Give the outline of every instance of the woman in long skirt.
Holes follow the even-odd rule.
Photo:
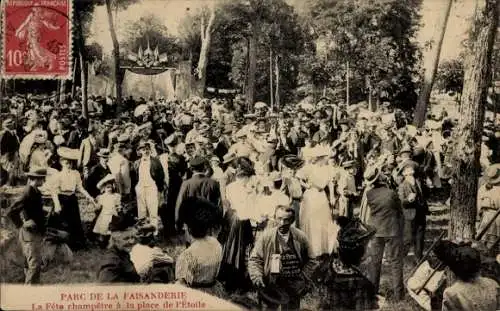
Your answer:
[[[253,165],[251,161],[247,158],[237,158],[236,180],[228,185],[225,192],[227,209],[224,216],[224,228],[219,236],[219,240],[223,246],[223,258],[221,267],[220,280],[224,282],[225,286],[228,291],[240,291],[244,292],[250,289],[251,284],[246,267],[247,256],[254,242],[252,223],[256,219],[255,208],[256,194]]]
[[[307,190],[304,192],[300,210],[300,228],[307,236],[314,256],[319,256],[331,253],[336,247],[338,228],[337,224],[333,220],[331,206],[335,206],[333,179],[335,175],[335,169],[327,163],[329,154],[327,147],[317,146],[314,151],[312,163],[305,166],[297,172],[297,177],[303,181]],[[328,188],[328,197],[325,189]]]
[[[82,225],[80,211],[76,192],[83,194],[89,201],[96,205],[94,198],[84,189],[80,175],[78,171],[72,169],[72,165],[71,161],[74,161],[78,155],[78,151],[64,147],[60,147],[58,153],[62,169],[51,177],[50,181],[53,192],[54,210],[55,218],[59,220],[56,226],[64,230],[69,232],[69,240],[68,245],[73,250],[82,249],[85,245],[85,237]]]

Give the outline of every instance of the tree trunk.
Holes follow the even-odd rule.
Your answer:
[[[206,73],[207,69],[209,52],[210,48],[213,29],[215,18],[215,8],[211,8],[210,17],[206,27],[202,16],[201,29],[201,46],[199,58],[197,68],[197,90],[198,96],[203,96],[204,94],[206,83]]]
[[[486,5],[482,12],[477,11],[470,34],[470,46],[465,62],[464,82],[460,110],[460,118],[457,131],[453,134],[456,143],[454,147],[451,162],[454,169],[452,177],[453,181],[451,192],[451,207],[449,236],[451,240],[472,238],[475,234],[476,210],[476,203],[478,187],[478,180],[481,170],[479,161],[481,148],[481,140],[483,128],[487,90],[491,80],[491,58],[498,22],[498,11],[500,7],[500,0],[486,0]]]
[[[269,73],[270,91],[270,103],[271,111],[274,111],[274,102],[273,95],[274,97],[273,84],[273,79],[274,81],[273,74],[273,56],[272,49],[270,49],[269,62]]]
[[[81,71],[81,89],[82,95],[81,99],[82,111],[82,116],[88,120],[88,106],[87,89],[88,67],[86,59],[85,50],[85,38],[83,32],[83,27],[81,18],[79,14],[77,14],[76,17],[78,19],[76,23],[78,34],[78,46],[79,60]]]
[[[59,99],[59,102],[65,102],[66,100],[66,88],[67,80],[63,80],[65,79],[61,80],[60,81]]]
[[[415,110],[414,119],[414,125],[419,128],[423,126],[426,118],[427,104],[429,100],[439,63],[441,50],[444,37],[446,30],[447,24],[451,9],[453,0],[448,0],[446,6],[443,17],[442,22],[439,29],[439,37],[435,48],[431,57],[430,68],[426,68],[424,74],[424,79],[420,88],[419,96]]]
[[[278,112],[280,108],[280,93],[279,82],[280,78],[279,63],[279,58],[277,54],[275,57],[275,72],[276,76],[275,95],[275,103],[277,110]]]
[[[246,100],[247,108],[248,112],[252,112],[254,100],[255,94],[255,83],[257,60],[257,37],[258,33],[256,25],[252,25],[252,33],[249,39],[249,64],[247,85],[246,94]]]
[[[346,63],[346,105],[349,106],[350,104],[350,65],[348,60]]]
[[[79,58],[75,58],[74,60],[73,69],[73,75],[71,91],[71,97],[73,101],[75,99],[76,91],[76,77],[78,65],[78,62]]]
[[[79,55],[80,59],[81,79],[81,88],[82,96],[81,100],[82,108],[82,116],[86,119],[88,120],[88,96],[87,92],[88,86],[88,62],[86,61],[82,52],[80,52]]]
[[[114,25],[111,4],[111,0],[105,0],[108,18],[109,28],[112,40],[113,48],[112,55],[113,53],[113,68],[115,87],[116,96],[117,114],[120,114],[122,109],[122,91],[121,82],[120,74],[121,76],[120,67],[120,55],[119,44],[116,33]]]

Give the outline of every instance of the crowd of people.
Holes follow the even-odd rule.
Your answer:
[[[245,98],[193,98],[182,101],[150,100],[128,98],[119,112],[110,100],[89,99],[93,108],[89,119],[82,118],[79,100],[57,103],[47,99],[13,96],[2,103],[1,172],[2,187],[25,185],[24,193],[10,206],[9,214],[20,229],[20,239],[27,264],[26,283],[39,283],[41,267],[40,248],[47,227],[68,233],[67,243],[74,252],[95,243],[106,250],[96,277],[102,282],[178,282],[186,286],[203,289],[221,297],[231,294],[243,294],[257,287],[261,302],[271,308],[299,309],[301,297],[317,285],[324,291],[321,304],[328,309],[340,308],[362,310],[376,307],[383,260],[389,267],[391,289],[389,299],[399,301],[404,297],[403,260],[409,256],[415,264],[423,257],[429,198],[447,199],[453,168],[450,158],[457,121],[443,112],[439,115],[430,115],[423,130],[412,126],[403,111],[384,104],[374,113],[359,105],[349,106],[324,97],[316,104],[286,105],[275,113],[264,102],[257,102],[248,114]],[[480,230],[487,226],[483,241],[491,252],[497,254],[500,231],[500,218],[490,221],[500,207],[500,129],[495,120],[486,120],[482,144],[481,162],[483,173],[478,198]],[[176,236],[185,236],[186,248],[175,260],[160,247]],[[81,212],[83,208],[94,211],[91,231],[84,230]],[[53,207],[48,214],[44,215],[42,194],[51,199]],[[90,206],[80,207],[82,195]]]

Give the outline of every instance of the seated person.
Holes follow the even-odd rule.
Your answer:
[[[489,278],[480,276],[481,260],[479,251],[468,245],[459,245],[450,241],[439,241],[433,251],[438,259],[451,270],[456,278],[455,282],[449,287],[445,289],[443,295],[442,310],[444,311],[495,310],[499,310],[498,299],[499,286],[497,282]]]
[[[364,255],[369,240],[375,232],[373,229],[364,227],[358,220],[351,220],[345,216],[341,216],[336,220],[340,227],[338,235],[338,240],[339,244],[338,253],[332,255],[327,261],[327,265],[322,265],[325,270],[317,270],[313,279],[322,284],[321,290],[325,291],[320,302],[321,309],[330,310],[369,310],[379,308],[378,301],[374,285],[368,280],[358,268]]]
[[[141,222],[136,225],[137,230],[137,234],[136,238],[138,243],[133,246],[130,252],[130,258],[143,283],[170,283],[174,278],[174,273],[173,264],[174,260],[159,247],[155,245],[155,241],[154,237],[155,227],[146,222]]]
[[[217,216],[214,212],[216,210],[209,201],[202,199],[194,199],[190,205],[190,210],[186,222],[191,242],[190,246],[179,255],[176,262],[175,276],[177,283],[190,287],[196,288],[222,298],[225,294],[223,287],[216,279],[218,275],[222,259],[222,247],[216,238],[210,236],[211,228]]]
[[[101,260],[102,263],[97,273],[98,282],[103,283],[140,283],[140,277],[136,271],[134,265],[130,259],[130,254],[131,249],[136,243],[136,229],[128,227],[126,220],[122,217],[113,215],[113,216],[109,225],[110,235],[110,248]]]

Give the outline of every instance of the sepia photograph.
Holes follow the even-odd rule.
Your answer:
[[[55,311],[267,310],[500,311],[500,0],[1,0],[0,9],[0,310]]]

